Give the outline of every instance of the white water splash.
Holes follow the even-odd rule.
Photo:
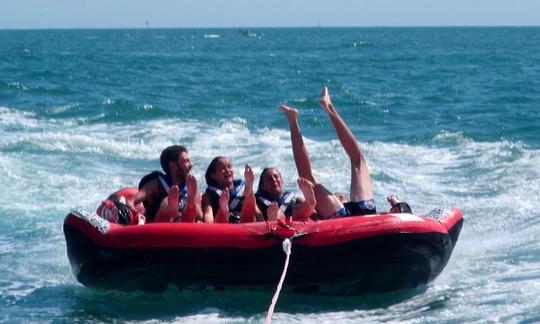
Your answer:
[[[71,120],[40,119],[35,114],[2,107],[0,113],[0,201],[3,217],[0,222],[4,232],[0,238],[0,252],[12,257],[9,278],[24,278],[1,283],[0,291],[6,298],[21,299],[40,287],[73,282],[65,256],[60,224],[68,210],[78,207],[92,211],[110,193],[123,186],[135,186],[143,175],[152,170],[160,168],[158,159],[162,148],[172,144],[185,144],[190,151],[200,189],[204,189],[204,172],[211,159],[217,155],[230,156],[235,166],[237,176],[241,176],[244,164],[251,163],[258,175],[265,166],[274,166],[280,169],[288,187],[294,190],[296,175],[288,129],[256,128],[243,119],[226,120],[211,124],[189,119],[173,118],[131,124],[82,124]],[[339,312],[292,314],[280,313],[279,304],[274,319],[276,323],[303,322],[356,322],[360,320],[421,322],[445,319],[451,321],[474,321],[482,319],[497,321],[513,321],[528,311],[517,306],[521,297],[534,299],[540,288],[537,284],[540,271],[538,232],[540,228],[539,206],[540,152],[522,144],[503,140],[492,142],[476,142],[461,134],[442,131],[430,145],[376,142],[362,143],[373,179],[376,202],[380,210],[386,209],[385,195],[395,193],[410,203],[414,211],[422,213],[441,205],[459,206],[465,213],[465,225],[453,257],[433,289],[420,297],[390,308]],[[311,156],[315,176],[332,191],[349,192],[349,161],[337,140],[316,141],[308,137],[305,142]],[[263,316],[251,319],[219,316],[213,313],[176,318],[177,321],[237,322],[262,320]],[[465,317],[455,313],[428,315],[434,300],[450,304],[455,311],[466,304],[477,305],[476,310],[467,312]],[[489,314],[501,298],[507,298],[503,316]],[[34,260],[27,266],[24,258],[19,251],[28,251]],[[40,277],[36,276],[37,269],[45,266],[51,268]],[[35,235],[27,231],[36,223],[41,224]],[[12,231],[19,238],[13,239],[4,230]],[[512,288],[514,294],[499,294]],[[54,273],[55,268],[64,274],[59,276]]]

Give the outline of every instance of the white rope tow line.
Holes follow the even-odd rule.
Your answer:
[[[271,322],[275,306],[277,302],[287,271],[290,257],[291,253],[291,246],[292,244],[289,238],[286,238],[282,243],[283,250],[286,254],[286,258],[283,271],[279,282],[274,295],[272,299],[272,302],[268,310],[266,319],[265,323],[270,324]]]

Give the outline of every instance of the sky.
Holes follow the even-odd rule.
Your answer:
[[[366,27],[379,26],[540,26],[540,0],[265,0],[127,0],[0,0],[0,29],[86,28],[144,28],[147,20],[150,27],[159,28],[175,28],[226,27],[230,28],[251,27],[307,27],[320,25],[329,27],[354,26]]]

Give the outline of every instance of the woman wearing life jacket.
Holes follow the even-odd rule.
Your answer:
[[[244,176],[245,180],[238,179],[234,179],[234,172],[232,163],[229,158],[222,156],[218,156],[213,159],[207,169],[205,175],[205,179],[207,183],[207,188],[202,197],[202,209],[205,220],[212,220],[217,223],[239,223],[252,222],[256,220],[257,210],[253,191],[254,175],[252,168],[248,165],[245,166]]]
[[[308,180],[300,177],[297,181],[298,186],[304,195],[302,195],[284,190],[284,182],[280,172],[275,168],[269,167],[264,169],[261,174],[256,195],[256,199],[257,205],[265,220],[273,221],[281,217],[291,217],[295,220],[307,220],[315,211],[314,207],[316,203],[313,188],[313,184]]]

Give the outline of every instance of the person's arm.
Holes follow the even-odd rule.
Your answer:
[[[389,213],[411,213],[412,215],[412,210],[408,203],[400,201],[397,195],[389,195],[388,197],[387,195],[387,200],[390,204],[391,206],[391,210],[390,208]]]
[[[126,204],[130,209],[136,220],[141,221],[142,219],[145,223],[145,218],[144,214],[137,210],[136,206],[143,202],[143,201],[152,199],[152,197],[157,197],[159,188],[158,179],[154,179],[149,181],[141,188],[139,190],[132,200],[126,200]]]
[[[204,217],[202,210],[202,197],[200,193],[197,193],[196,202],[195,207],[196,205],[196,213],[195,222],[209,222]]]
[[[208,193],[204,193],[202,196],[201,203],[203,222],[208,223],[214,223],[214,217],[209,195]]]

